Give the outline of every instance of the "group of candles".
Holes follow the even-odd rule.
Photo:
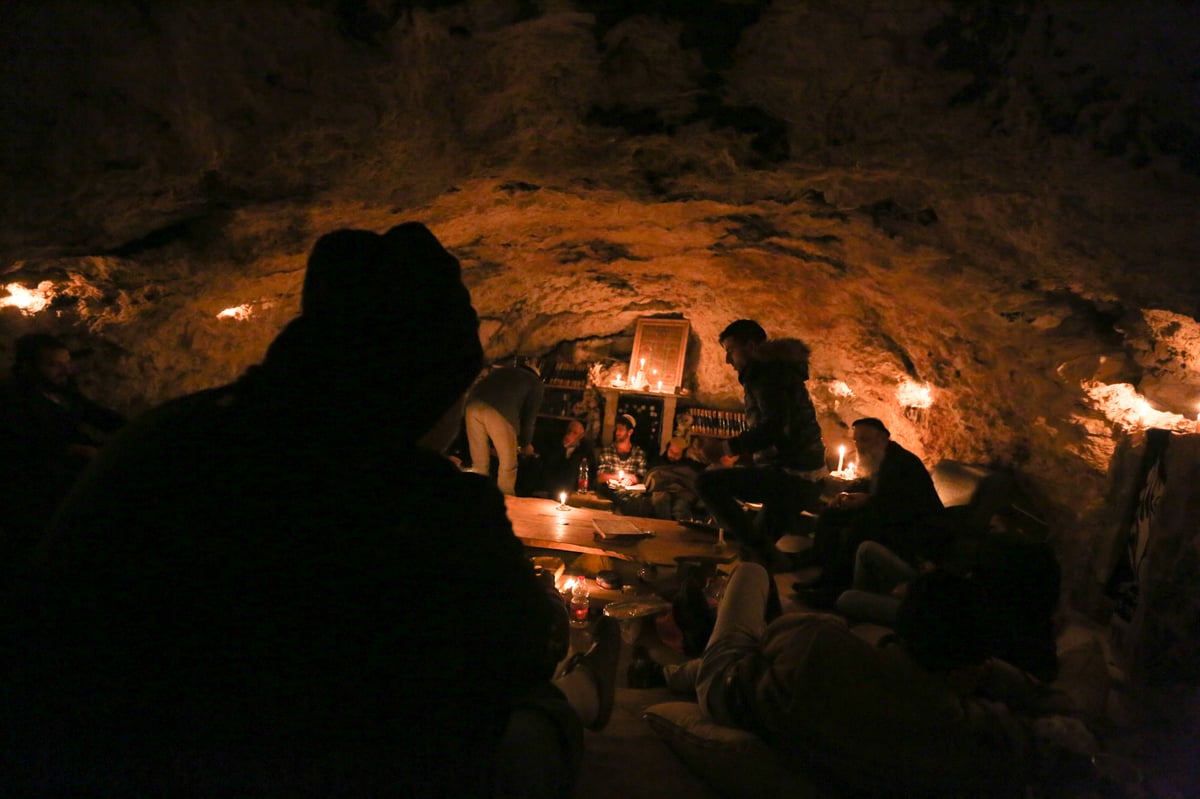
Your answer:
[[[855,462],[846,463],[845,458],[847,449],[845,445],[840,445],[838,449],[839,456],[837,470],[831,474],[835,477],[850,480],[855,479],[857,474]]]
[[[629,388],[637,390],[643,387],[656,393],[674,393],[674,386],[666,386],[661,379],[657,379],[655,385],[651,386],[645,378],[645,358],[641,358],[639,362],[639,368],[628,383]],[[618,372],[610,381],[611,386],[617,388],[625,388],[627,380]],[[658,370],[653,368],[652,376],[658,375]]]

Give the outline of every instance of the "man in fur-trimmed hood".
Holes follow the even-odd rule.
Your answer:
[[[723,467],[750,467],[712,470],[701,475],[698,490],[717,521],[755,553],[761,557],[819,495],[821,477],[826,470],[824,445],[814,408],[806,388],[808,348],[796,339],[768,340],[766,332],[755,320],[743,319],[731,323],[719,336],[728,364],[734,368],[743,387],[747,429],[724,443]],[[763,502],[763,509],[754,521],[743,511],[740,502]]]

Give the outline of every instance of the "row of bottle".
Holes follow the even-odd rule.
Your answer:
[[[741,434],[746,428],[745,414],[741,412],[716,410],[697,408],[692,408],[689,412],[692,418],[692,424],[689,432],[693,435],[720,437],[731,437]]]
[[[578,391],[563,391],[559,392],[546,392],[540,411],[541,415],[572,417],[576,417],[584,413],[583,402],[583,394]]]
[[[546,376],[544,381],[547,385],[568,388],[586,388],[588,382],[589,368],[585,366],[579,366],[568,364],[554,363]]]

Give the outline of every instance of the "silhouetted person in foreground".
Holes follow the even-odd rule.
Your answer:
[[[105,440],[126,422],[123,416],[86,398],[74,383],[71,352],[61,340],[48,334],[27,334],[17,339],[11,379],[0,388],[0,505],[3,509],[3,561],[7,564],[18,558],[44,528],[57,505],[86,466],[95,458]]]
[[[527,785],[545,795],[564,794],[572,779],[581,722],[602,727],[611,709],[612,648],[594,652],[560,682],[575,706],[547,683],[558,655],[549,635],[555,615],[506,517],[503,496],[486,479],[461,472],[439,453],[458,429],[466,390],[483,364],[476,316],[457,263],[424,226],[408,222],[383,234],[343,229],[320,238],[310,255],[300,313],[273,341],[263,362],[232,384],[173,401],[146,415],[109,446],[64,507],[0,620],[0,701],[4,709],[0,792],[7,795],[488,796],[497,791],[496,747],[513,717],[521,730],[549,731],[550,755]],[[620,640],[604,627],[601,643]]]

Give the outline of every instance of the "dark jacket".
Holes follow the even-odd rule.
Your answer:
[[[489,372],[474,385],[470,393],[470,399],[485,403],[500,413],[512,426],[517,435],[518,446],[523,447],[531,443],[536,420],[544,398],[544,384],[538,375],[524,366],[496,368]]]
[[[795,338],[764,341],[756,350],[752,358],[738,376],[743,387],[747,430],[728,442],[730,453],[741,456],[752,455],[755,465],[773,465],[803,471],[818,469],[825,464],[825,449],[813,405],[805,384],[808,377],[807,348]]]
[[[589,487],[594,489],[597,461],[595,448],[590,439],[585,436],[568,456],[560,440],[552,447],[542,454],[543,470],[543,488],[551,493],[552,498],[557,498],[558,493],[563,491],[570,492],[576,490],[580,466],[585,458],[588,463],[588,475]]]
[[[929,473],[920,458],[894,441],[889,441],[884,457],[877,474],[864,483],[862,490],[869,490],[870,497],[859,513],[856,523],[862,531],[872,533],[868,537],[885,544],[902,556],[910,560],[920,555],[936,560],[946,542],[941,541],[940,532],[928,524],[944,509]]]
[[[514,699],[548,678],[546,604],[496,487],[391,434],[385,419],[374,417],[374,436],[345,419],[311,419],[313,405],[285,390],[237,385],[176,400],[142,418],[109,445],[66,503],[44,547],[0,615],[1,793],[8,795],[383,795],[484,795],[491,753]],[[457,569],[464,557],[477,565],[461,580]]]

